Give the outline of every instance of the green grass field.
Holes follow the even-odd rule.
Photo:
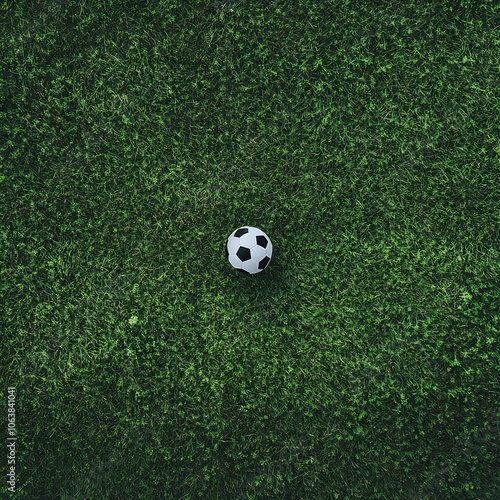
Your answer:
[[[6,0],[0,8],[0,101],[1,311],[2,493],[8,495],[8,417],[15,415],[15,497],[26,499],[305,499],[493,499],[500,499],[500,70],[500,10],[495,0],[323,1],[196,0],[40,2]],[[253,277],[234,271],[223,255],[227,235],[244,224],[260,227],[271,237],[276,252],[268,269]]]

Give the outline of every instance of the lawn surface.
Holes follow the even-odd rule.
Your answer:
[[[15,497],[27,499],[388,499],[500,499],[500,369],[499,338],[500,268],[499,9],[493,0],[327,1],[136,1],[5,1],[0,8],[0,112],[1,300],[3,435],[7,434],[8,387],[15,387]],[[223,256],[226,237],[243,224],[263,228],[276,248],[270,267],[252,278],[234,271]],[[1,469],[6,472],[8,449],[4,447]],[[0,491],[8,494],[5,478]]]

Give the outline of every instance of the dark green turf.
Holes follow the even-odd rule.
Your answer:
[[[7,387],[16,386],[16,497],[28,499],[286,499],[499,499],[500,406],[499,331],[500,273],[499,9],[494,1],[372,1],[137,1],[35,2],[6,0],[0,9],[0,154],[2,361],[3,436],[7,429]],[[225,238],[242,224],[260,227],[272,238],[276,252],[268,270],[247,278],[231,268],[224,257]]]

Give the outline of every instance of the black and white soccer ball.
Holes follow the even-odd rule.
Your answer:
[[[244,273],[251,274],[255,274],[260,272],[268,266],[271,260],[273,250],[273,246],[269,237],[261,230],[255,227],[247,226],[236,229],[228,238],[226,248],[226,255],[231,265],[238,270]]]

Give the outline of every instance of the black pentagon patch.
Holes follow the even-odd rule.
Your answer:
[[[260,235],[256,237],[257,245],[262,246],[260,247],[266,248],[268,244],[268,240],[265,236],[261,235]]]
[[[226,260],[229,256],[229,253],[227,247],[227,245],[225,245],[225,252]]]
[[[248,228],[239,228],[234,234],[235,237],[240,237],[249,232]]]
[[[266,256],[259,262],[258,268],[261,269],[265,269],[269,263],[270,262],[270,258]]]
[[[250,249],[249,249],[245,247],[240,247],[236,253],[236,254],[242,262],[246,261],[251,259],[251,254]]]
[[[240,268],[236,270],[238,270],[238,271],[244,274],[250,274],[249,272],[241,268]]]

